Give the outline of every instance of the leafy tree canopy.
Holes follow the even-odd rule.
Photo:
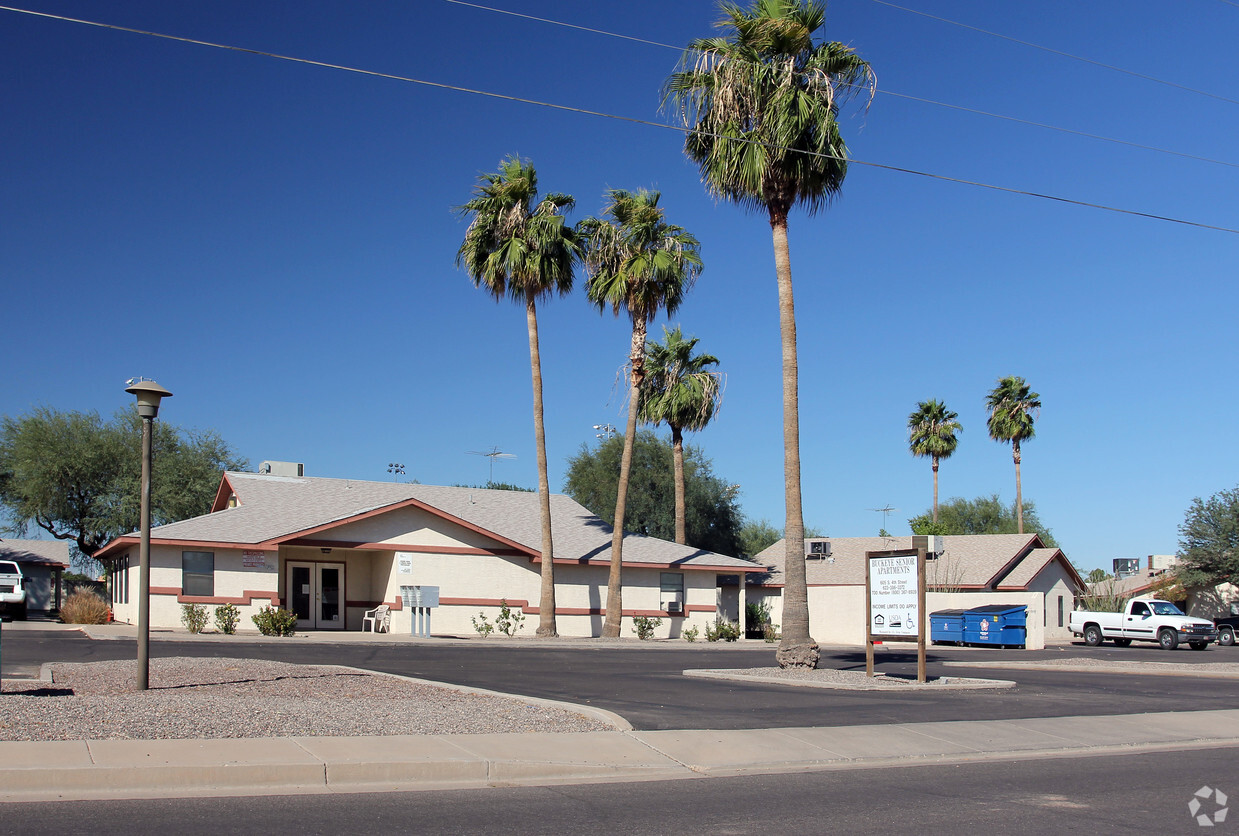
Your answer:
[[[1111,577],[1104,569],[1098,567],[1091,570],[1085,578],[1086,581],[1091,584],[1100,583]]]
[[[1190,588],[1214,586],[1221,583],[1239,584],[1239,487],[1221,491],[1206,500],[1197,497],[1192,502],[1179,529],[1180,536],[1179,551],[1181,560],[1176,575],[1183,586]]]
[[[1015,505],[1004,505],[997,494],[969,500],[958,496],[938,506],[938,523],[933,522],[932,509],[907,521],[914,534],[962,535],[987,534],[1009,534],[1018,533],[1017,513]],[[1040,522],[1033,501],[1025,501],[1023,505],[1024,527],[1027,532],[1036,532],[1047,547],[1056,549],[1059,545],[1052,535],[1049,528]]]
[[[687,545],[732,556],[741,554],[740,536],[742,517],[733,489],[725,480],[713,474],[711,461],[696,447],[686,444],[684,451]],[[649,430],[642,430],[636,435],[625,514],[627,531],[673,541],[675,532],[674,482],[672,468],[672,444]],[[624,442],[622,436],[611,436],[592,448],[583,444],[577,454],[570,458],[563,492],[612,525]]]
[[[59,539],[72,540],[84,555],[91,556],[115,537],[137,529],[140,525],[141,421],[134,410],[122,410],[106,423],[97,413],[64,412],[41,407],[22,417],[5,417],[0,428],[0,499],[14,532],[22,534],[33,525]],[[221,471],[247,469],[248,461],[239,455],[214,431],[187,431],[162,421],[154,422],[151,524],[159,525],[207,513],[215,497]]]

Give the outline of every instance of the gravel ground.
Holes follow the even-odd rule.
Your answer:
[[[298,665],[250,659],[175,657],[150,660],[149,691],[135,691],[133,661],[53,664],[52,683],[5,679],[0,697],[0,740],[167,739],[424,734],[471,734],[521,732],[581,732],[614,729],[610,724],[568,710],[495,696],[464,693],[452,689],[334,667]]]

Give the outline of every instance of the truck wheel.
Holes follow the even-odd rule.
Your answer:
[[[16,611],[14,618],[19,621],[27,621],[27,612],[28,606],[26,602],[22,602]]]
[[[1091,647],[1101,646],[1104,638],[1100,627],[1094,624],[1090,624],[1085,626],[1083,633],[1085,644]]]
[[[1219,643],[1224,646],[1233,646],[1235,643],[1235,634],[1233,628],[1225,627],[1220,631]]]
[[[1188,643],[1192,650],[1200,651],[1208,648],[1209,642],[1201,641],[1193,641]]]
[[[1175,650],[1179,643],[1177,635],[1174,630],[1164,629],[1158,633],[1158,641],[1163,650]]]
[[[1126,647],[1131,646],[1132,640],[1127,638],[1117,638],[1113,640],[1115,645],[1119,647]]]

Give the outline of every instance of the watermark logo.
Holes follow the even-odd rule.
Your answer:
[[[1200,827],[1212,827],[1226,821],[1228,810],[1228,797],[1220,790],[1214,789],[1206,785],[1197,790],[1188,805],[1189,812]]]

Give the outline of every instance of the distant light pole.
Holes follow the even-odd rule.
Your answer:
[[[139,577],[137,656],[137,690],[147,690],[149,686],[149,618],[150,592],[150,513],[153,422],[158,413],[161,399],[173,394],[154,381],[144,378],[132,378],[125,391],[136,396],[138,413],[142,420],[142,470],[141,475]]]
[[[394,474],[394,481],[399,482],[399,476],[405,474],[405,465],[400,463],[389,463],[387,470],[388,474]]]
[[[593,430],[600,431],[595,434],[596,439],[605,440],[618,434],[616,428],[609,423],[598,425],[593,425]]]

